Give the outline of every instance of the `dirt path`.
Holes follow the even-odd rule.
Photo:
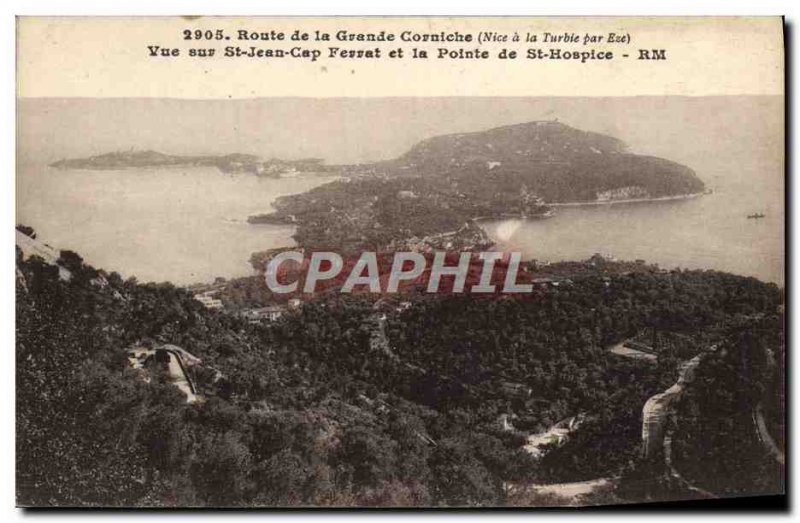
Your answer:
[[[619,479],[618,477],[607,477],[575,482],[547,484],[530,484],[524,485],[506,484],[506,492],[509,498],[513,499],[516,506],[581,506],[585,504],[580,497],[595,493],[602,490],[608,491],[613,489]],[[540,505],[542,498],[550,498],[545,505]]]
[[[763,416],[763,412],[761,403],[759,403],[753,412],[753,417],[757,435],[759,440],[764,447],[781,465],[785,465],[785,455],[779,448],[767,429],[766,423]]]
[[[535,484],[529,485],[523,488],[533,490],[540,494],[551,494],[563,497],[574,498],[580,495],[589,494],[602,487],[611,485],[617,478],[598,478],[598,479],[576,482],[539,485]]]
[[[657,355],[625,347],[624,345],[628,340],[623,340],[623,341],[608,348],[608,351],[614,354],[621,356],[657,362]]]

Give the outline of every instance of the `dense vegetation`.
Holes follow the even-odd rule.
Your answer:
[[[400,158],[386,163],[382,168],[396,175],[404,176],[415,173],[457,181],[462,185],[513,188],[526,187],[549,203],[596,200],[597,193],[628,187],[638,187],[640,196],[656,197],[701,192],[705,186],[690,168],[664,159],[628,153],[622,141],[601,134],[582,131],[555,121],[542,121],[501,127],[479,132],[440,136],[422,141]]]
[[[766,494],[782,490],[784,471],[759,435],[756,416],[765,412],[768,436],[778,441],[778,447],[783,448],[784,421],[782,408],[784,391],[782,371],[785,359],[781,317],[765,317],[745,321],[731,329],[730,335],[698,370],[696,380],[679,407],[675,430],[675,456],[677,466],[689,480],[705,489],[729,495]]]
[[[264,176],[278,176],[287,172],[320,172],[343,175],[344,179],[326,184],[301,194],[282,197],[274,204],[275,212],[250,216],[250,223],[290,223],[298,226],[294,238],[299,245],[311,249],[338,249],[348,251],[392,249],[397,241],[406,244],[432,236],[455,231],[473,219],[509,216],[545,216],[550,210],[546,203],[583,202],[604,199],[649,198],[697,193],[704,189],[704,184],[690,168],[664,159],[627,153],[624,142],[605,135],[582,131],[554,121],[542,121],[501,127],[480,132],[439,136],[422,141],[394,160],[360,165],[325,165],[317,158],[289,161],[274,159],[263,161],[254,155],[234,154],[222,156],[179,156],[150,151],[126,151],[55,162],[52,167],[67,169],[122,169],[132,167],[215,166],[224,172],[246,172]]]
[[[313,357],[311,344],[326,344],[335,338],[342,351],[368,344],[368,331],[355,309],[342,308],[300,323],[263,328],[224,314],[209,313],[187,293],[168,284],[141,284],[96,272],[72,253],[63,253],[62,260],[74,275],[70,281],[59,280],[57,269],[35,258],[19,263],[17,342],[18,499],[21,504],[41,505],[394,505],[499,503],[503,495],[501,479],[521,476],[526,463],[518,442],[504,435],[475,431],[463,433],[456,417],[418,405],[355,378],[333,372],[331,362]],[[208,401],[189,406],[180,392],[162,379],[144,383],[127,365],[123,348],[146,341],[177,343],[205,360],[195,377]],[[224,378],[213,384],[214,368],[224,373]],[[429,429],[436,438],[451,433],[431,444]]]
[[[365,177],[331,182],[302,194],[281,197],[274,205],[277,212],[249,217],[250,223],[291,223],[297,225],[294,241],[307,248],[326,249],[333,247],[347,251],[382,250],[394,242],[456,231],[475,218],[514,215],[534,216],[543,214],[549,209],[523,187],[506,187],[491,183],[491,177],[482,183],[469,187],[434,178],[416,177],[393,179]]]
[[[467,221],[479,218],[526,215],[530,217],[545,215],[549,209],[545,203],[582,202],[604,199],[650,198],[703,192],[704,184],[688,167],[660,158],[630,154],[622,141],[603,135],[581,131],[557,122],[532,122],[473,133],[439,136],[420,142],[404,155],[389,161],[351,166],[329,166],[327,170],[351,176],[343,180],[329,183],[302,194],[281,197],[274,205],[276,212],[251,216],[250,223],[290,223],[298,226],[294,239],[305,248],[384,249],[393,242],[455,231]]]
[[[35,257],[23,261],[18,250],[17,309],[17,486],[19,503],[37,505],[494,505],[507,503],[505,484],[561,482],[640,472],[638,460],[642,403],[675,380],[678,358],[666,349],[656,365],[609,355],[605,346],[648,329],[680,333],[695,343],[695,351],[723,339],[749,355],[752,344],[739,344],[729,331],[755,315],[767,322],[750,337],[779,347],[781,293],[776,286],[717,272],[682,271],[605,275],[588,269],[573,281],[523,298],[492,299],[434,296],[416,300],[409,310],[379,309],[368,296],[325,296],[271,325],[251,325],[225,312],[207,311],[186,292],[167,284],[142,284],[90,268],[74,253],[62,252],[60,262],[73,276],[66,282],[56,268]],[[173,343],[204,359],[194,377],[206,401],[188,405],[179,390],[159,375],[146,384],[127,364],[124,349],[136,343]],[[521,449],[526,435],[576,413],[587,418],[567,444],[536,460]],[[769,412],[759,372],[754,372],[745,388],[731,389],[738,397],[717,396],[715,402],[736,402],[750,387]],[[728,371],[709,364],[708,374],[731,380]],[[690,441],[681,454],[705,462]],[[505,414],[513,428],[505,430],[499,420]],[[715,404],[710,416],[729,407]]]

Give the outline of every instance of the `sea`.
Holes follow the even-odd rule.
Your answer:
[[[114,171],[80,170],[60,170],[41,165],[28,167],[18,180],[17,222],[34,227],[37,237],[57,248],[74,250],[95,267],[118,272],[125,277],[136,277],[138,281],[167,281],[180,285],[212,281],[217,277],[231,278],[254,274],[248,259],[254,251],[293,245],[294,226],[247,224],[247,216],[271,211],[271,204],[280,196],[303,192],[334,179],[328,176],[302,176],[278,179],[259,177],[249,174],[224,174],[214,167],[155,169],[130,169]]]
[[[215,168],[126,169],[117,171],[59,170],[47,166],[51,161],[135,147],[173,154],[221,154],[241,151],[289,159],[316,155],[332,162],[353,162],[395,157],[421,139],[445,132],[469,131],[559,115],[575,127],[610,134],[629,142],[634,153],[654,154],[692,167],[713,193],[691,199],[557,208],[553,218],[492,220],[480,223],[502,250],[521,251],[526,258],[543,261],[580,260],[597,253],[623,260],[641,259],[664,268],[717,269],[783,285],[785,242],[782,100],[761,97],[710,99],[417,99],[313,101],[216,102],[212,109],[204,102],[121,100],[27,100],[18,107],[16,221],[36,228],[39,238],[56,248],[76,250],[91,265],[144,281],[169,281],[179,285],[254,274],[248,258],[255,251],[294,245],[291,226],[247,224],[248,215],[269,212],[277,197],[305,191],[334,179],[329,176],[299,176],[278,179],[223,173]],[[754,213],[764,213],[763,219],[747,219]]]
[[[681,200],[657,201],[569,207],[559,207],[552,218],[532,220],[514,219],[482,222],[482,226],[502,250],[522,252],[523,258],[549,262],[568,260],[584,260],[596,253],[621,260],[642,259],[666,269],[712,269],[755,277],[762,280],[782,284],[784,280],[784,261],[779,253],[783,253],[783,212],[774,204],[770,206],[769,195],[758,195],[749,190],[718,186],[712,194]],[[768,207],[772,210],[759,219],[746,217]]]

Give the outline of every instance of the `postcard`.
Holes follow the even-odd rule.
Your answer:
[[[712,503],[735,497],[786,496],[784,21],[778,17],[185,17],[19,17],[17,21],[16,295],[16,500],[23,507],[449,508],[626,506],[669,501]]]

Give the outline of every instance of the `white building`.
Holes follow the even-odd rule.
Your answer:
[[[277,306],[269,306],[261,308],[247,310],[241,314],[248,319],[249,323],[256,324],[266,321],[272,322],[277,320],[284,314],[285,310],[283,307]]]
[[[194,296],[195,299],[203,304],[206,308],[211,309],[223,309],[223,304],[221,300],[212,296],[208,293],[203,293]]]

